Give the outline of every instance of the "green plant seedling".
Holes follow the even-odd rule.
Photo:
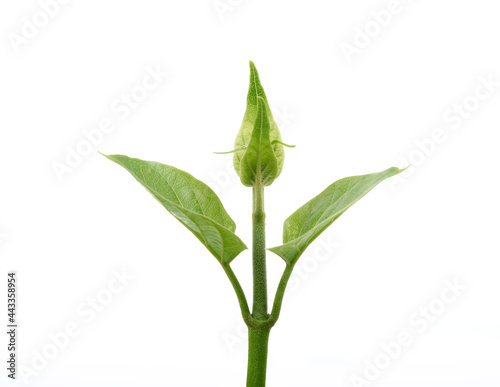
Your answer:
[[[274,119],[254,64],[250,61],[250,83],[245,114],[232,151],[223,153],[233,153],[233,164],[242,184],[252,188],[253,198],[252,220],[253,226],[252,260],[253,266],[253,303],[251,311],[245,294],[230,264],[247,246],[235,233],[236,226],[218,197],[211,188],[188,173],[168,165],[132,158],[122,155],[105,156],[123,167],[157,199],[161,205],[190,230],[220,263],[235,291],[244,321],[248,328],[248,354],[247,387],[265,387],[269,335],[272,328],[278,320],[287,284],[295,265],[308,246],[329,226],[350,207],[381,182],[404,171],[393,167],[381,172],[344,178],[335,182],[288,217],[283,224],[283,245],[266,249],[265,234],[264,188],[272,184],[282,171],[284,160],[284,147],[278,127]],[[283,259],[286,265],[277,289],[271,311],[268,307],[266,264],[266,250],[273,252]]]

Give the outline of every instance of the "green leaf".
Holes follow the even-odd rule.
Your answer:
[[[165,208],[194,234],[221,263],[229,263],[242,251],[248,248],[234,233],[236,226],[234,222],[227,213],[218,197],[211,188],[188,173],[168,165],[132,158],[122,155],[104,156],[120,165],[130,172]]]
[[[398,174],[404,170],[393,167],[382,172],[378,173],[349,177],[341,179],[332,184],[317,196],[298,209],[284,222],[283,235],[283,245],[268,249],[283,258],[288,265],[294,265],[308,246],[329,226],[350,207],[365,195],[378,184],[382,181],[388,178]]]
[[[284,151],[281,136],[277,125],[274,119],[263,88],[260,82],[259,76],[254,64],[250,61],[250,83],[247,98],[247,105],[243,121],[235,141],[234,149],[242,149],[234,153],[233,161],[234,167],[238,175],[241,179],[241,162],[246,152],[243,147],[248,146],[252,138],[258,114],[258,96],[263,99],[266,109],[266,113],[269,120],[269,136],[273,151],[277,161],[277,170],[275,178],[277,178],[281,173],[284,161]]]
[[[270,138],[270,124],[264,99],[258,96],[258,106],[257,117],[254,126],[254,128],[250,142],[241,161],[240,177],[243,184],[247,186],[262,185],[270,185],[274,180],[278,173],[278,162],[273,150]]]

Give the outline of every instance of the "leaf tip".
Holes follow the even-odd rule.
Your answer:
[[[277,143],[289,148],[295,148],[296,146],[297,145],[292,145],[286,144],[278,140],[274,140],[273,142],[272,140],[272,144],[273,144]]]
[[[220,152],[212,152],[215,154],[227,154],[234,153],[247,148],[247,146],[245,145],[243,146],[230,151]]]
[[[112,161],[114,161],[112,157],[114,156],[112,155],[107,155],[99,151],[97,151],[99,154]]]
[[[392,174],[392,176],[399,174],[403,172],[412,166],[411,164],[404,168],[392,167],[388,169]]]

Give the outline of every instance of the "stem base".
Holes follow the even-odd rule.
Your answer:
[[[248,367],[247,376],[247,387],[265,387],[266,381],[267,358],[270,329],[253,329],[249,328],[249,335]]]

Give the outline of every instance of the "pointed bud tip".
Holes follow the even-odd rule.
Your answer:
[[[253,61],[250,60],[249,63],[251,76],[257,76],[258,78],[258,72],[256,67]]]

